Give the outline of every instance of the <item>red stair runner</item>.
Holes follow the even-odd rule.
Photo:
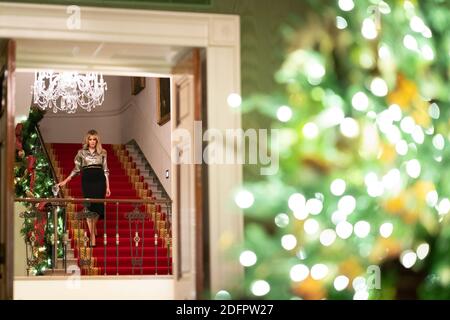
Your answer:
[[[149,275],[154,274],[163,275],[172,274],[172,262],[167,249],[161,238],[157,237],[157,242],[155,246],[155,229],[154,222],[149,218],[144,221],[144,238],[142,232],[142,224],[132,223],[130,233],[130,226],[126,214],[136,207],[131,204],[120,204],[118,212],[115,204],[107,204],[105,211],[105,220],[98,220],[97,227],[96,247],[92,248],[92,264],[90,269],[82,267],[82,274],[105,274],[105,260],[106,262],[106,275],[138,275],[142,274]],[[118,199],[140,199],[112,146],[103,144],[103,148],[107,151],[107,156],[111,194],[111,198]],[[50,145],[64,178],[68,176],[74,167],[74,157],[82,145],[78,144],[56,143]],[[90,238],[86,223],[83,222],[84,231],[80,231],[70,226],[69,233],[71,244],[80,265],[80,252],[86,254],[86,248],[78,248],[75,238],[79,236],[83,237],[85,231]],[[81,176],[76,176],[65,187],[69,192],[71,197],[82,198],[81,183]],[[142,268],[138,264],[133,268],[133,258],[142,258]],[[140,240],[137,248],[134,242],[135,232],[137,230]],[[103,240],[106,222],[107,241],[106,250]],[[119,236],[119,244],[116,248],[116,223]],[[77,203],[75,211],[80,211],[83,206]],[[140,204],[139,208],[141,212],[145,212],[144,206]]]

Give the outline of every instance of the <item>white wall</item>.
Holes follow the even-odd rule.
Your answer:
[[[60,142],[73,143],[80,143],[81,147],[82,140],[87,131],[91,129],[96,129],[101,138],[102,143],[113,144],[121,143],[121,116],[97,117],[80,117],[76,115],[72,117],[50,118],[44,117],[40,123],[41,131],[45,142],[52,143]]]
[[[156,100],[156,96],[152,94],[156,89],[156,78],[146,78],[146,87],[136,97],[129,94],[129,100],[133,105],[123,113],[122,124],[123,125],[122,132],[122,142],[125,143],[133,139],[135,139],[145,156],[148,160],[170,197],[171,197],[171,174],[170,170],[171,166],[170,148],[171,144],[171,122],[169,121],[160,127],[157,123]],[[165,171],[169,169],[169,179],[165,179]]]
[[[89,278],[72,275],[67,277],[62,276],[48,277],[17,277],[14,281],[14,299],[17,300],[116,300],[167,300],[174,299],[173,284],[173,279],[168,278],[142,277],[133,276],[107,277],[99,277],[89,276]]]
[[[34,74],[30,73],[16,72],[16,85],[15,108],[15,113],[16,123],[26,119],[28,116],[30,108],[30,104],[32,99],[31,91],[31,87],[33,83],[34,78]]]
[[[83,110],[78,111],[74,114],[55,113],[48,111],[40,123],[41,131],[45,141],[49,143],[61,142],[74,143],[81,143],[86,132],[91,129],[98,130],[103,143],[113,144],[126,143],[133,139],[137,142],[169,195],[171,197],[171,172],[169,171],[169,179],[165,179],[165,170],[170,170],[171,164],[170,152],[171,140],[171,128],[170,121],[162,126],[157,125],[156,114],[156,95],[154,95],[156,84],[156,78],[146,78],[146,88],[135,96],[131,96],[131,81],[129,77],[111,76],[104,76],[106,82],[107,80],[108,89],[105,94],[105,102],[89,113]],[[28,114],[31,101],[31,88],[34,78],[34,73],[17,72],[16,91],[16,122],[23,120]]]
[[[102,105],[97,107],[89,113],[84,110],[78,110],[73,114],[68,114],[60,112],[56,113],[48,111],[40,123],[41,131],[45,141],[51,143],[58,142],[77,143],[81,143],[86,132],[91,129],[96,129],[99,133],[103,143],[121,143],[121,138],[122,134],[121,129],[121,113],[123,110],[123,102],[122,91],[130,91],[130,86],[125,85],[130,82],[125,77],[118,77],[104,76],[108,89],[105,93],[105,99]]]

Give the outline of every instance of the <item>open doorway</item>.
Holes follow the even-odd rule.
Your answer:
[[[39,11],[49,19],[60,19],[62,7],[58,6],[20,5],[10,5],[1,20],[9,24],[8,31],[0,29],[0,36],[17,39],[17,71],[22,72],[31,72],[36,69],[75,70],[81,72],[91,70],[100,71],[107,75],[142,77],[158,77],[170,75],[175,62],[191,48],[196,46],[205,48],[207,71],[207,114],[208,126],[219,129],[240,128],[240,120],[239,113],[229,107],[226,101],[229,94],[239,92],[239,35],[238,18],[221,15],[181,14],[154,12],[134,12],[130,10],[87,8],[81,8],[87,29],[73,31],[55,22],[53,31],[44,32],[30,21],[26,22],[27,13]],[[230,199],[220,197],[240,185],[242,178],[241,166],[225,166],[209,165],[208,170],[209,189],[203,191],[210,204],[208,215],[208,233],[204,242],[209,244],[209,249],[206,253],[209,263],[207,272],[210,276],[207,290],[216,292],[227,287],[229,283],[234,282],[242,275],[242,268],[235,262],[231,262],[225,257],[224,248],[218,244],[224,235],[233,242],[239,242],[242,238],[242,217],[238,208],[230,206]],[[183,297],[195,298],[197,294],[195,275],[198,268],[198,262],[194,256],[192,268],[188,268],[192,290],[184,288],[182,292]],[[139,55],[143,52],[164,52],[164,61]],[[183,275],[178,275],[172,282],[172,297],[176,297]],[[122,21],[128,22],[120,25],[104,23],[108,21],[113,22],[119,13]],[[70,52],[65,51],[68,47],[62,40],[75,43]],[[177,168],[172,168],[168,176],[173,178]],[[27,34],[19,23],[26,23]],[[15,22],[13,18],[18,16],[25,18]],[[152,46],[152,50],[145,50],[145,46]],[[192,233],[194,248],[196,239]],[[45,50],[38,49],[44,47],[41,43],[45,43]],[[146,24],[147,28],[142,28],[142,23]],[[98,23],[100,16],[103,24]],[[163,29],[163,25],[172,27]],[[173,101],[177,97],[172,95]]]
[[[67,241],[59,246],[58,260],[55,264],[48,262],[51,254],[45,247],[51,245],[46,234],[46,243],[34,244],[41,252],[36,256],[26,255],[35,249],[27,240],[25,232],[37,235],[50,233],[51,225],[41,229],[30,221],[26,222],[16,214],[15,277],[35,274],[51,276],[71,274],[75,271],[84,275],[117,275],[140,274],[171,275],[171,210],[169,206],[172,192],[170,176],[164,174],[171,171],[170,147],[171,127],[170,118],[164,124],[158,121],[158,109],[160,105],[157,96],[159,78],[108,76],[98,75],[105,83],[102,102],[89,112],[80,107],[73,113],[60,110],[56,112],[52,110],[41,111],[49,102],[42,96],[40,102],[37,96],[48,94],[49,88],[32,90],[35,95],[30,94],[30,88],[39,83],[43,71],[37,69],[34,73],[16,71],[16,133],[20,132],[20,146],[16,156],[15,174],[16,197],[44,198],[49,195],[50,185],[64,181],[74,168],[74,160],[78,151],[85,148],[83,140],[85,133],[94,128],[99,134],[99,141],[107,156],[108,177],[110,188],[109,199],[154,199],[162,202],[148,204],[141,210],[148,215],[146,229],[136,231],[140,241],[145,242],[145,248],[132,253],[122,247],[128,244],[127,219],[121,214],[116,218],[112,202],[106,206],[107,211],[101,219],[97,220],[95,226],[100,234],[95,238],[84,220],[78,222],[77,204],[69,204],[59,216],[58,238],[62,240],[64,232]],[[56,196],[83,198],[81,177],[73,177],[73,181],[64,186]],[[89,236],[89,246],[94,246],[89,270],[85,270],[79,253],[80,239],[78,231],[82,237]],[[31,173],[25,173],[31,160],[38,162],[34,171],[44,169],[46,174],[34,172],[33,186],[25,180]],[[68,87],[71,82],[86,80],[83,74],[74,71],[66,74],[66,83],[59,85]],[[52,81],[63,82],[64,72],[54,72]],[[30,114],[30,106],[43,116],[39,122],[31,119],[36,113]],[[160,241],[157,251],[153,245],[155,233]],[[106,239],[103,251],[97,247],[96,238],[100,238],[100,247]],[[85,89],[87,96],[94,88],[76,88],[80,92]],[[132,262],[140,257],[145,263],[138,265]],[[126,213],[125,206],[120,206],[120,213]],[[47,223],[47,216],[38,224]],[[115,250],[115,242],[119,242],[120,246]],[[60,107],[62,103],[58,100],[55,106]],[[37,123],[36,129],[28,127]],[[66,93],[67,100],[73,97]],[[170,86],[167,93],[170,99]],[[27,129],[31,134],[22,132]],[[115,241],[117,234],[120,238]]]
[[[15,262],[16,297],[21,299],[34,296],[28,288],[25,292],[20,284],[29,282],[29,277],[36,275],[51,280],[55,277],[77,277],[77,281],[85,281],[97,277],[115,279],[119,276],[139,276],[150,281],[157,279],[167,282],[165,286],[156,287],[154,298],[168,298],[161,293],[173,287],[174,273],[184,289],[176,293],[175,297],[196,299],[196,290],[203,287],[204,272],[197,277],[196,264],[203,260],[202,203],[197,201],[196,193],[201,194],[200,181],[202,177],[201,166],[197,174],[195,164],[182,165],[184,175],[172,174],[180,169],[172,159],[172,148],[178,142],[171,139],[172,132],[178,128],[193,128],[196,115],[201,120],[201,98],[195,99],[194,80],[201,82],[199,68],[194,74],[192,58],[196,56],[195,66],[200,67],[200,51],[184,49],[188,54],[174,64],[173,74],[155,76],[100,75],[94,70],[52,70],[16,71],[16,129],[32,125],[25,115],[31,118],[30,107],[43,115],[34,132],[39,138],[31,150],[29,141],[22,141],[24,161],[16,162],[15,170],[26,167],[30,156],[39,161],[41,156],[49,162],[48,176],[37,174],[32,187],[25,183],[22,198],[43,198],[41,184],[62,182],[73,171],[77,153],[85,149],[84,133],[94,128],[99,134],[98,138],[107,155],[108,178],[111,194],[103,215],[90,224],[84,210],[94,211],[83,203],[62,202],[55,210],[60,228],[52,234],[52,211],[41,210],[41,216],[28,218],[31,206],[16,205],[15,222]],[[68,88],[70,82],[78,83],[93,72],[104,83],[102,103],[87,112],[79,103],[76,112],[61,111],[62,102],[43,104],[37,94],[48,95],[51,81],[68,82],[60,85]],[[61,189],[60,198],[85,198],[81,180],[74,177],[72,182]],[[42,76],[48,77],[41,92],[35,87]],[[61,239],[53,251],[51,237]],[[22,184],[20,173],[16,178],[16,186]],[[174,239],[180,239],[175,246],[177,252],[173,255]],[[23,51],[31,42],[22,43]],[[174,271],[174,263],[183,266]],[[42,112],[42,105],[51,107]],[[147,202],[130,202],[134,199]],[[71,50],[71,46],[65,45],[66,50]],[[16,195],[22,191],[16,187]],[[102,51],[96,47],[97,55]],[[99,234],[91,231],[95,227]]]

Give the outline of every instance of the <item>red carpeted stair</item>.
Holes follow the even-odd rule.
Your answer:
[[[92,248],[84,247],[83,236],[91,237],[85,222],[81,222],[80,228],[73,212],[79,212],[84,207],[80,204],[67,207],[67,222],[71,244],[79,265],[80,257],[91,257],[91,268],[82,267],[82,274],[90,274],[107,275],[130,275],[151,274],[166,275],[172,273],[171,248],[169,239],[165,232],[161,233],[161,227],[166,214],[161,212],[161,206],[154,206],[152,211],[147,205],[138,205],[139,210],[146,213],[143,231],[141,221],[137,224],[133,222],[130,230],[130,223],[125,214],[135,210],[135,204],[120,204],[117,211],[117,205],[112,203],[106,206],[105,220],[98,220],[97,227],[96,247]],[[130,167],[131,158],[126,157],[127,163],[122,162],[118,155],[124,146],[102,145],[107,152],[108,165],[110,172],[109,181],[110,179],[111,199],[141,199],[140,194],[144,194],[142,189],[138,192],[133,184],[132,179],[127,171],[126,166]],[[56,143],[50,145],[54,164],[57,169],[61,179],[67,177],[74,167],[74,158],[81,145],[77,144]],[[76,176],[65,186],[65,195],[74,198],[82,198],[81,183],[81,176]],[[133,261],[137,259],[142,259],[142,268],[138,263],[133,267]],[[135,242],[136,230],[140,239],[137,248]],[[104,243],[105,226],[106,227],[107,243],[105,247]],[[116,244],[116,230],[119,237],[119,245]],[[151,196],[151,190],[144,193]]]

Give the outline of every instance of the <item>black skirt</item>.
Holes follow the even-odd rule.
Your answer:
[[[82,169],[81,179],[82,185],[82,190],[84,198],[89,198],[98,199],[105,198],[106,194],[106,180],[105,176],[104,171],[101,167],[86,167]],[[100,219],[104,219],[104,213],[105,209],[103,203],[88,203],[86,207],[91,211],[97,213]]]

